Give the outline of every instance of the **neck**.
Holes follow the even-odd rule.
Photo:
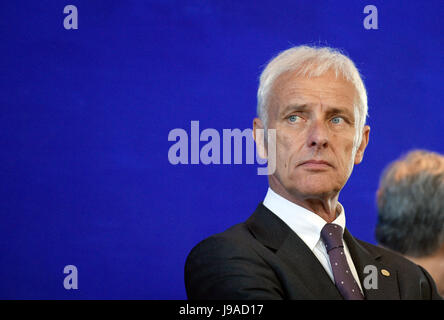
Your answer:
[[[407,256],[410,260],[426,269],[431,276],[435,282],[439,293],[444,298],[444,245],[433,254],[425,257],[413,257]]]
[[[306,209],[311,211],[316,214],[329,223],[335,220],[337,216],[337,211],[339,192],[332,195],[304,195],[297,193],[291,193],[289,192],[279,184],[275,183],[270,179],[269,183],[270,187],[273,191],[289,201],[290,201]]]

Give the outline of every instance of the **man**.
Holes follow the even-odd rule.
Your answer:
[[[378,215],[378,221],[376,229],[376,238],[382,246],[389,248],[402,254],[412,261],[426,269],[435,281],[440,295],[444,297],[444,165],[444,157],[437,153],[420,150],[415,150],[389,165],[382,175],[380,185],[377,193]]]
[[[276,159],[267,159],[275,162],[275,171],[269,175],[269,188],[265,198],[248,220],[201,242],[189,254],[185,267],[185,282],[188,298],[193,299],[429,299],[438,298],[433,280],[422,268],[391,252],[355,239],[345,227],[345,210],[338,201],[339,194],[351,174],[354,165],[361,162],[368,142],[370,129],[365,123],[367,112],[367,98],[365,88],[358,71],[350,59],[333,49],[300,46],[286,50],[270,61],[261,75],[258,93],[258,117],[253,120],[254,137],[260,153],[266,158],[270,149],[275,147]],[[263,139],[258,129],[275,130],[276,144]],[[364,286],[364,279],[370,267],[376,271],[371,286]]]

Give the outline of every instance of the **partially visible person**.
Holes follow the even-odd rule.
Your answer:
[[[398,160],[390,164],[383,173],[377,193],[378,219],[376,230],[376,239],[381,246],[397,251],[415,263],[426,269],[434,279],[440,295],[444,297],[444,156],[437,153],[420,150],[415,150]]]

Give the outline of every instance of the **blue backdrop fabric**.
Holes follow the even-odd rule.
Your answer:
[[[204,238],[247,219],[265,195],[268,185],[266,177],[257,175],[257,164],[208,165],[201,164],[173,165],[168,161],[168,152],[174,142],[168,140],[169,131],[180,127],[190,135],[191,121],[199,121],[200,130],[213,128],[222,134],[224,128],[250,129],[255,115],[258,77],[265,63],[280,51],[299,44],[326,45],[342,49],[352,58],[363,75],[369,98],[370,142],[362,164],[356,167],[339,198],[347,213],[347,226],[356,237],[374,243],[376,216],[375,193],[381,171],[391,161],[412,148],[423,148],[443,153],[442,127],[444,122],[442,81],[443,63],[443,1],[301,1],[229,1],[225,0],[154,1],[1,1],[0,6],[0,128],[1,132],[0,183],[0,299],[186,299],[183,277],[184,262],[191,248]],[[75,265],[78,270],[78,289],[66,290],[63,285],[65,265]],[[70,4],[78,8],[78,29],[65,30],[63,8]],[[369,4],[376,6],[378,13],[378,29],[366,30],[364,7]]]

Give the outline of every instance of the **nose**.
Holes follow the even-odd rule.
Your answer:
[[[310,128],[307,143],[308,141],[308,146],[312,148],[319,148],[319,149],[327,147],[329,143],[328,134],[328,129],[325,124],[321,121],[317,120],[318,121],[313,121],[313,122]]]

